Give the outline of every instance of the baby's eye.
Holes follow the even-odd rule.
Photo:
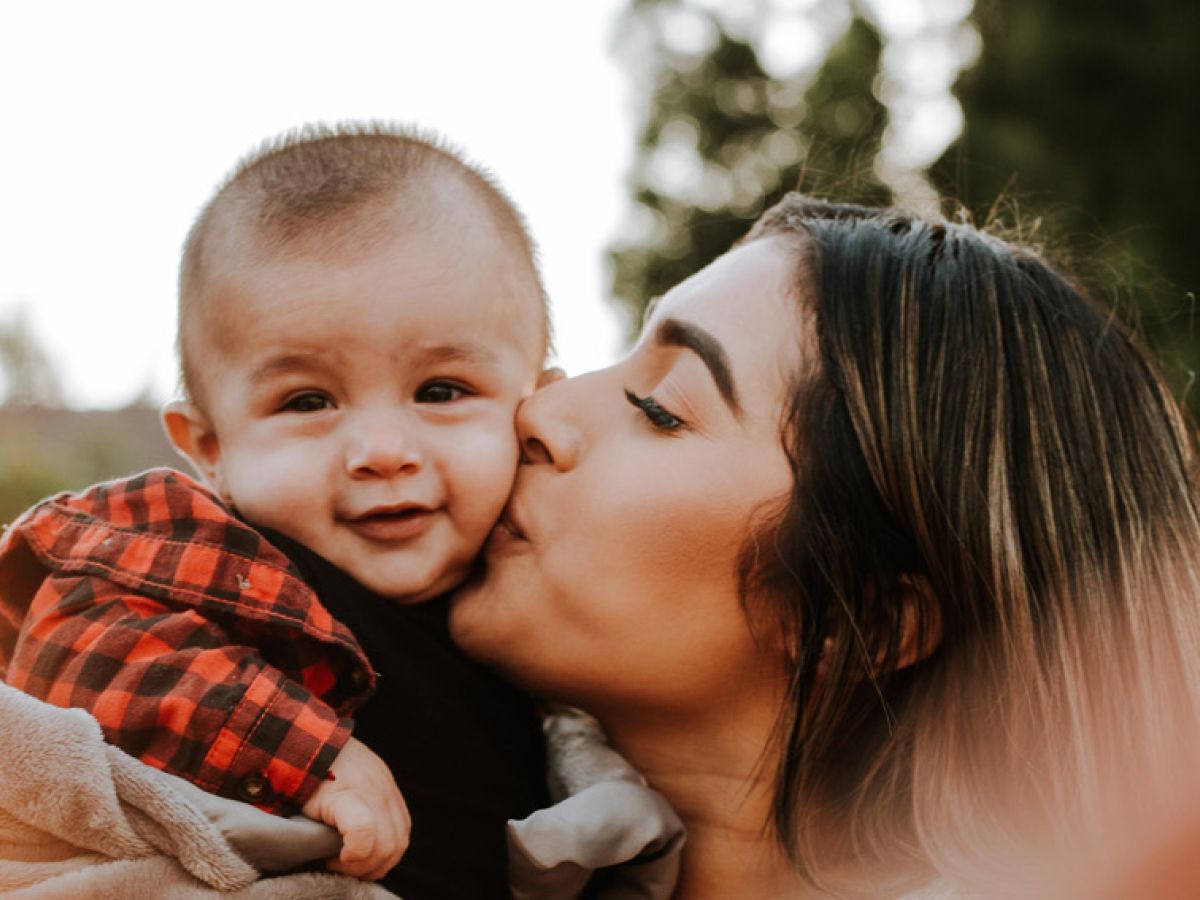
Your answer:
[[[333,401],[325,395],[317,392],[310,391],[296,394],[288,398],[281,407],[281,411],[300,413],[313,413],[333,408]]]
[[[466,396],[468,392],[465,388],[458,384],[446,381],[433,381],[421,386],[416,393],[416,400],[420,403],[442,404],[452,402]]]

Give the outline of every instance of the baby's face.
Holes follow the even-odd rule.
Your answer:
[[[211,485],[250,522],[277,530],[307,546],[379,594],[410,603],[426,599],[459,584],[500,513],[510,489],[519,457],[513,417],[519,401],[533,389],[542,363],[544,336],[540,297],[527,265],[505,240],[477,220],[435,230],[401,229],[366,253],[340,260],[297,255],[241,263],[216,279],[200,367],[211,439],[195,456]]]

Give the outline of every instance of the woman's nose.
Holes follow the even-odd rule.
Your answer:
[[[387,478],[404,473],[415,473],[423,467],[424,460],[417,437],[409,427],[394,417],[381,416],[368,420],[361,419],[354,425],[346,454],[346,469],[351,476],[356,478],[377,477]]]
[[[516,418],[518,436],[523,462],[527,464],[551,465],[559,471],[569,470],[577,464],[582,446],[582,438],[575,415],[579,408],[578,386],[581,378],[557,381],[541,388],[525,399],[518,408]]]

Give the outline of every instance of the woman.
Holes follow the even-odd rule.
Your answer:
[[[485,576],[456,599],[451,628],[464,649],[535,693],[580,705],[600,718],[613,742],[675,806],[689,829],[678,898],[805,896],[820,887],[881,896],[931,884],[1014,891],[1024,880],[1045,890],[1050,874],[1078,886],[1081,872],[1144,807],[1165,823],[1164,799],[1188,794],[1176,779],[1196,738],[1200,537],[1192,435],[1145,355],[1108,313],[1094,307],[1034,254],[963,225],[924,222],[897,211],[830,205],[792,195],[764,215],[741,245],[660,300],[631,356],[612,368],[553,385],[526,401],[518,418],[526,458],[507,512],[488,546]]]

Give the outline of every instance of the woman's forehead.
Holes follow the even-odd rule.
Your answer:
[[[790,241],[780,236],[772,236],[744,244],[725,254],[654,301],[647,323],[661,315],[679,315],[681,309],[692,310],[694,315],[713,315],[727,317],[740,309],[742,315],[755,315],[769,307],[772,302],[790,298],[794,293],[795,258]],[[760,304],[756,300],[769,301]]]
[[[795,261],[791,243],[785,238],[769,237],[740,246],[668,292],[655,305],[643,329],[642,344],[661,342],[664,335],[682,328],[699,332],[706,341],[710,339],[729,364],[736,390],[746,381],[747,385],[737,392],[745,394],[752,385],[759,392],[767,384],[782,386],[788,375],[799,367],[807,329],[794,285]]]
[[[652,334],[665,317],[690,322],[711,332],[720,339],[734,344],[752,341],[759,343],[782,330],[792,337],[801,320],[794,285],[795,261],[788,242],[782,238],[771,237],[743,245],[717,259],[707,267],[675,287],[656,303],[644,329],[644,334]]]

